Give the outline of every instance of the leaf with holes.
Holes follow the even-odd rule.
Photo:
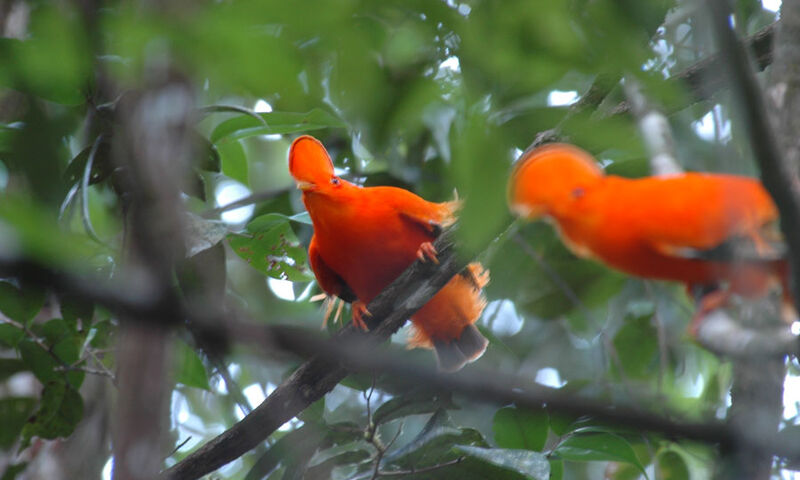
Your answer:
[[[311,281],[313,277],[306,265],[307,259],[306,251],[299,243],[287,220],[283,220],[266,225],[264,229],[247,234],[232,234],[228,236],[229,243],[234,252],[254,268],[271,277],[293,281]]]

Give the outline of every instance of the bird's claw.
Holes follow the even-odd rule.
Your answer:
[[[371,316],[371,313],[369,312],[365,303],[360,301],[356,301],[352,303],[352,321],[354,325],[364,331],[368,331],[369,329],[366,323],[363,318],[365,316]]]
[[[696,311],[691,320],[688,329],[688,333],[692,338],[697,339],[699,330],[706,316],[713,311],[724,307],[730,298],[730,292],[725,290],[715,290],[705,295],[700,301]]]
[[[436,264],[440,264],[437,257],[438,252],[437,251],[431,242],[423,242],[420,246],[417,252],[417,257],[423,262],[430,260]]]

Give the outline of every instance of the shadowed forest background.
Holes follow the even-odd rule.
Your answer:
[[[534,142],[565,140],[592,152],[607,172],[634,178],[650,174],[654,149],[664,148],[684,170],[760,175],[771,144],[794,179],[798,168],[800,1],[567,0],[563,1],[200,1],[131,2],[0,0],[0,479],[156,478],[293,479],[729,479],[798,478],[800,401],[796,341],[777,319],[775,298],[753,305],[733,302],[725,332],[695,339],[686,334],[695,303],[681,285],[636,279],[569,253],[549,224],[513,221],[506,205],[506,183],[515,159]],[[437,243],[444,253],[441,267],[415,265],[403,283],[378,302],[385,314],[414,306],[406,299],[469,260],[480,260],[491,272],[486,308],[477,326],[491,342],[484,356],[455,375],[438,374],[430,351],[404,349],[407,327],[376,348],[365,338],[386,339],[392,328],[368,337],[348,330],[327,342],[350,318],[349,305],[323,303],[305,252],[313,229],[287,167],[287,148],[298,134],[312,134],[326,145],[341,176],[359,185],[397,185],[432,201],[465,200],[456,232]],[[752,62],[735,63],[739,51],[712,19],[733,26]],[[747,94],[747,80],[754,71],[764,96]],[[794,197],[775,198],[782,208]]]

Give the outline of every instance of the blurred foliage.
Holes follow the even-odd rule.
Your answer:
[[[113,164],[114,113],[120,98],[145,85],[154,65],[168,61],[191,80],[198,100],[195,130],[198,148],[184,196],[187,211],[194,213],[189,249],[195,256],[178,278],[188,298],[198,282],[209,282],[224,301],[265,323],[318,327],[324,314],[310,298],[320,291],[308,269],[306,250],[312,229],[286,168],[286,152],[294,134],[311,133],[323,141],[346,178],[368,185],[398,185],[436,201],[463,197],[459,245],[464,256],[477,257],[493,272],[481,328],[493,340],[481,366],[521,375],[576,394],[609,401],[653,400],[639,409],[679,411],[694,419],[713,418],[726,408],[729,366],[685,339],[684,330],[693,307],[680,288],[631,279],[568,253],[549,225],[512,223],[505,205],[505,182],[514,158],[532,142],[537,133],[560,125],[563,137],[595,153],[609,172],[633,177],[648,174],[646,154],[632,117],[611,113],[623,98],[618,80],[635,74],[648,96],[669,114],[684,168],[754,174],[745,145],[732,134],[727,94],[701,99],[664,79],[695,63],[711,51],[699,4],[677,0],[570,0],[566,1],[406,0],[165,2],[156,9],[125,1],[112,2],[88,16],[73,2],[9,1],[16,25],[0,16],[0,257],[27,257],[70,272],[110,278],[125,255],[124,205],[118,167]],[[549,410],[478,404],[468,398],[399,390],[391,378],[351,376],[299,417],[280,428],[263,447],[220,469],[219,478],[373,478],[376,471],[413,478],[460,479],[700,479],[709,477],[716,451],[710,447],[598,425],[589,418],[567,418]],[[35,440],[70,436],[83,415],[82,384],[87,373],[113,376],[116,320],[103,309],[9,279],[0,279],[0,450],[10,457],[3,480],[21,475],[32,456],[14,457]],[[177,450],[166,460],[167,467],[242,417],[291,372],[297,363],[233,350],[222,367],[187,337],[177,341],[171,429]],[[736,27],[748,35],[776,18],[756,0],[736,1]],[[604,102],[580,113],[568,106],[596,83],[609,85]],[[212,209],[251,192],[272,192],[254,206],[223,213]],[[783,435],[797,438],[796,411]],[[408,352],[409,357],[434,365],[428,353]],[[198,262],[211,268],[210,279],[197,274]]]

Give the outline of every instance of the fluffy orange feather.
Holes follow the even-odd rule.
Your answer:
[[[431,243],[442,227],[452,223],[456,206],[455,202],[437,203],[429,202],[406,190],[393,187],[360,187],[336,176],[332,162],[323,145],[312,136],[301,136],[292,143],[289,154],[289,170],[296,182],[312,221],[314,232],[309,248],[309,260],[319,284],[325,292],[353,303],[353,323],[366,329],[362,316],[369,314],[365,306],[416,259],[436,261],[436,253]],[[482,355],[488,343],[474,325],[486,305],[480,290],[488,281],[488,275],[479,263],[473,263],[461,274],[454,277],[411,318],[415,330],[408,346],[434,348],[440,369],[454,372]]]
[[[777,210],[770,196],[758,181],[748,177],[720,174],[689,173],[633,179],[605,174],[588,152],[568,144],[549,144],[525,153],[516,165],[509,182],[508,199],[512,211],[530,219],[545,217],[552,220],[565,244],[577,255],[596,259],[613,268],[642,277],[684,282],[692,292],[698,288],[714,291],[704,297],[692,324],[693,332],[704,314],[722,305],[732,293],[748,298],[765,296],[772,284],[782,282],[786,297],[787,264],[774,240],[779,238],[775,225],[778,217]]]

